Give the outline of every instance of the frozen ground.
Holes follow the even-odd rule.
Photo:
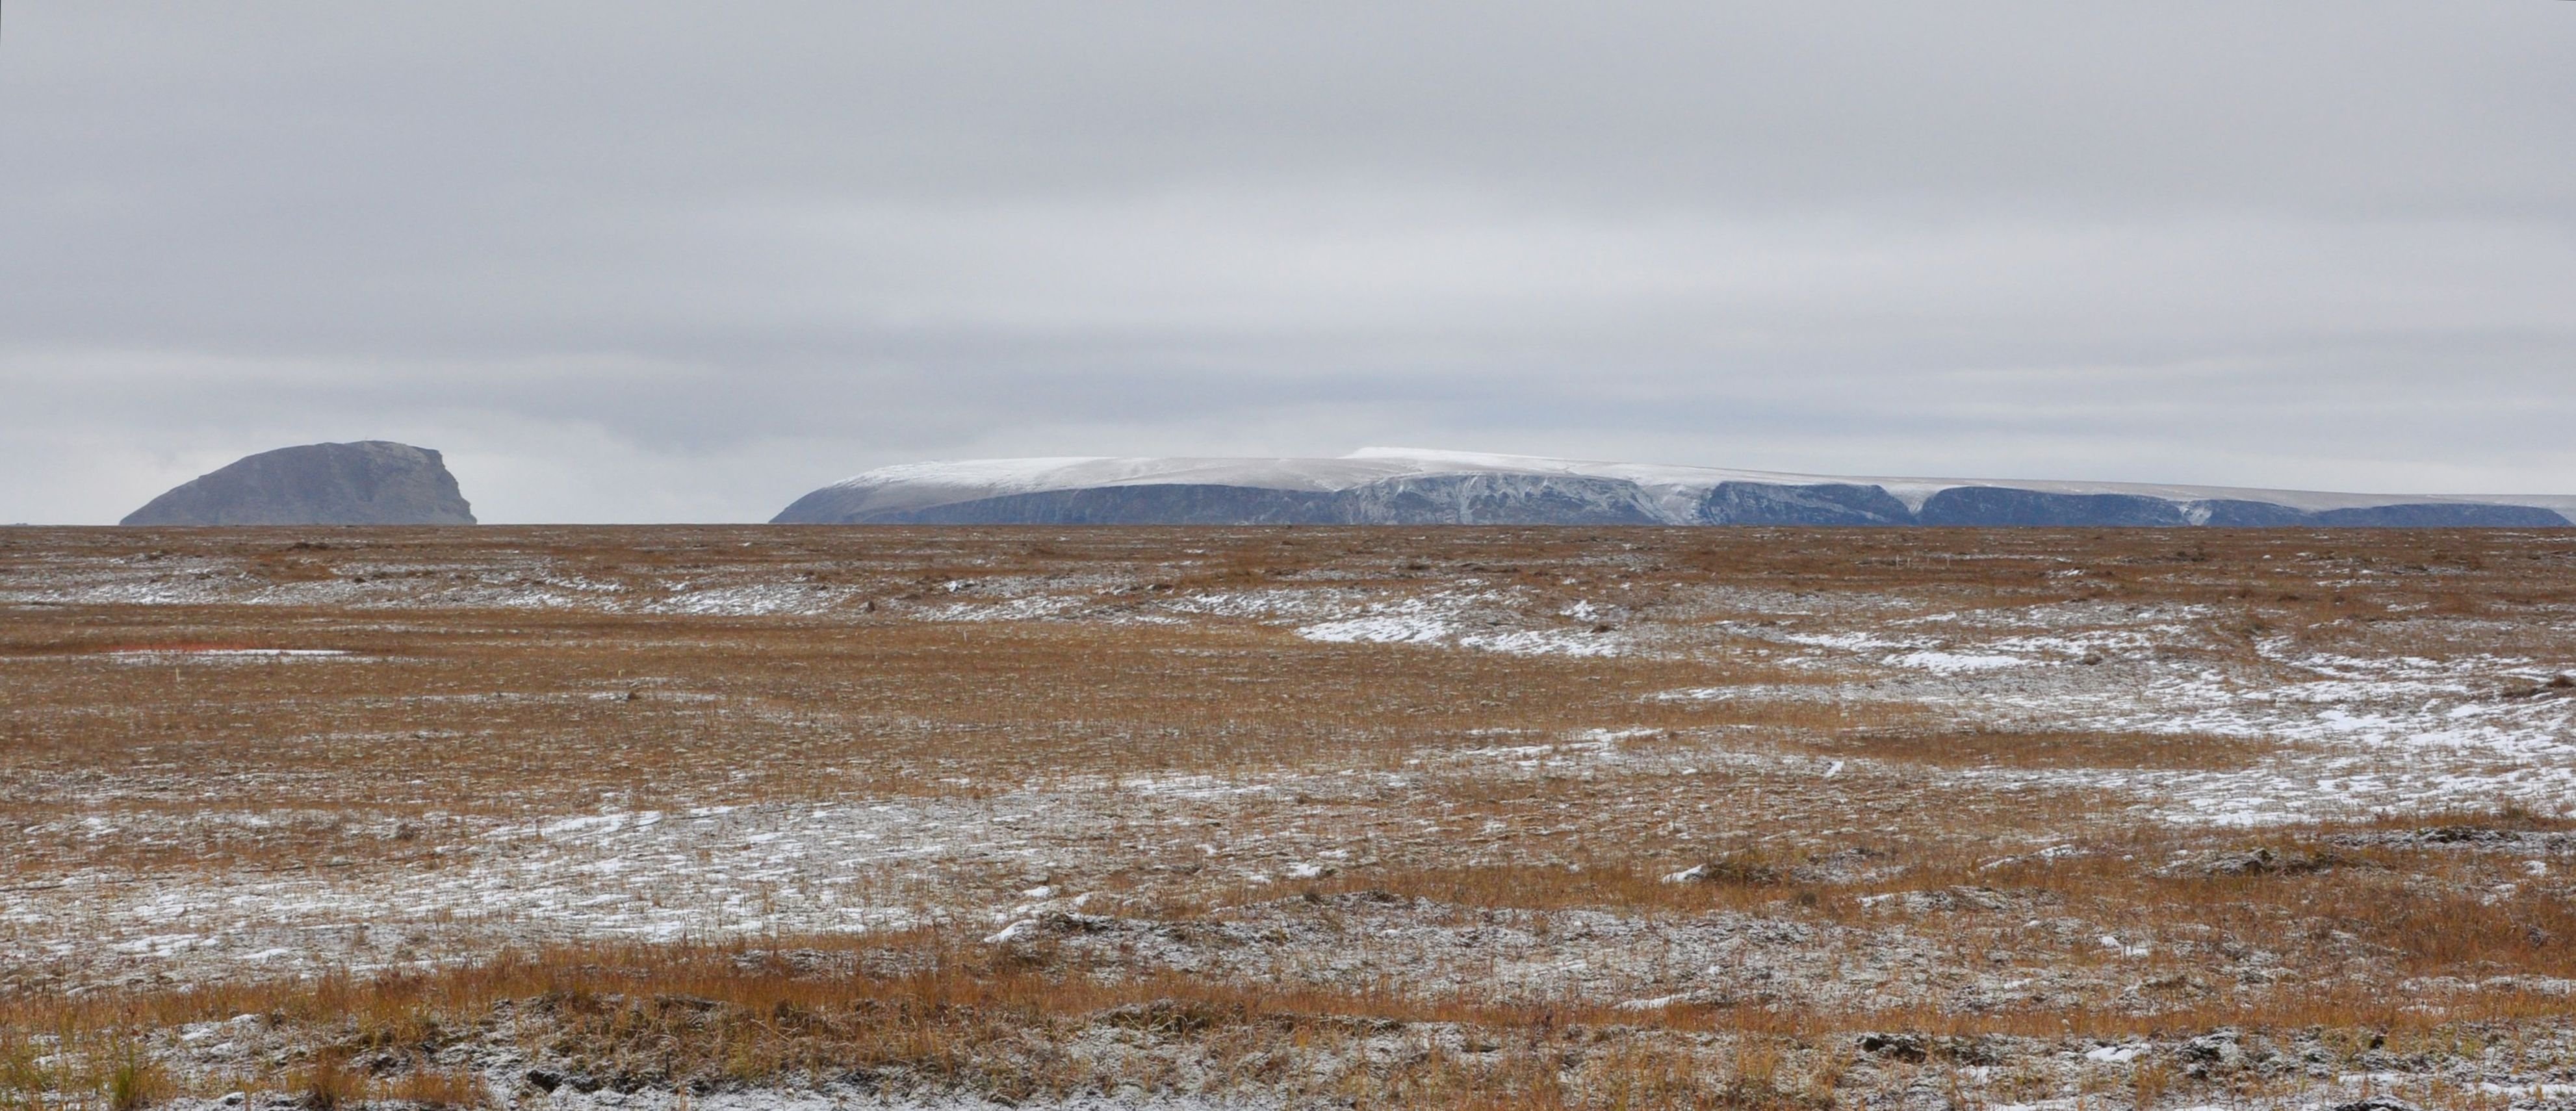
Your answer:
[[[2576,989],[2560,938],[2576,841],[2553,824],[2576,800],[2576,590],[2563,540],[2545,536],[2232,538],[2233,550],[2177,552],[2165,537],[1867,540],[1800,556],[1755,536],[1492,534],[1138,534],[704,530],[426,541],[365,535],[26,532],[0,547],[10,826],[23,846],[0,879],[0,994],[57,997],[458,968],[513,946],[924,936],[1120,982],[1165,977],[1611,1016],[1649,1054],[1712,1054],[1707,1015],[1768,1014],[1800,1030],[1966,1016],[2089,1014],[2148,1024],[1958,1050],[1864,1051],[1843,1066],[1799,1056],[1801,1075],[1909,1106],[1937,1072],[1942,1101],[2066,1109],[2170,1065],[2170,1105],[2229,1089],[2253,1105],[2323,1105],[2414,1082],[2435,1102],[2560,1106],[2576,1089],[2557,1049],[2512,1061],[2460,1053],[2384,1061],[2260,1028],[2305,993],[2527,1015]],[[1198,1079],[1021,1106],[1195,1106],[1196,1093],[1291,1104],[1415,1050],[1345,1044],[1331,1084]],[[2497,924],[2519,955],[2417,948],[2405,925],[2316,925],[2390,900]],[[659,1108],[668,1091],[527,1087],[546,1052],[518,1045],[460,1056],[512,1100]],[[930,1106],[859,1084],[699,1095],[704,1104]],[[238,1040],[166,1035],[158,1045],[191,1077],[287,1067],[213,1052]],[[1487,1033],[1416,1023],[1391,1037],[1444,1061]],[[2204,907],[2203,883],[2262,883],[2243,912]],[[2190,1049],[2230,1012],[2261,1049]],[[1106,1061],[1098,1034],[1054,1030],[1053,1052]],[[2563,1045],[2564,1023],[2514,1018],[2526,1043]],[[1166,1030],[1165,1055],[1213,1052]]]

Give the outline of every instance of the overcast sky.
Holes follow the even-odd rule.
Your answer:
[[[169,486],[259,449],[377,437],[441,448],[485,521],[761,520],[807,489],[891,461],[1039,454],[1331,454],[1381,444],[1826,472],[2113,479],[2386,491],[2576,492],[2576,5],[2546,0],[1710,3],[579,3],[8,2],[0,42],[0,521],[109,523]]]

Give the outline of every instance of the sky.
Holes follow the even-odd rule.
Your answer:
[[[2576,3],[2541,0],[2165,0],[1744,3],[995,3],[301,2],[12,0],[0,16],[0,519],[109,524],[166,488],[249,453],[302,442],[392,439],[441,449],[484,521],[761,521],[810,488],[896,461],[1015,455],[1334,455],[1377,444],[1845,474],[2098,479],[2395,492],[2576,493]]]

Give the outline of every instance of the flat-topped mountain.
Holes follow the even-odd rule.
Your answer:
[[[168,491],[121,520],[123,525],[306,525],[333,524],[417,525],[474,524],[476,519],[438,451],[391,442],[369,441],[295,446],[252,455]]]
[[[1338,458],[1035,458],[906,464],[874,470],[806,494],[773,518],[773,523],[1126,524],[1424,524],[1982,526],[2566,527],[2576,496],[2382,495],[2112,483],[1844,477],[1372,447]]]

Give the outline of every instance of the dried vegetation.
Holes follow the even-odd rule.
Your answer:
[[[0,560],[0,1000],[0,1105],[126,1109],[240,1093],[248,1103],[649,1106],[818,1099],[1205,1100],[1396,1107],[2295,1106],[2386,1092],[2438,1106],[2498,1108],[2576,1098],[2576,822],[2569,822],[2576,540],[2546,533],[808,529],[5,530]]]

